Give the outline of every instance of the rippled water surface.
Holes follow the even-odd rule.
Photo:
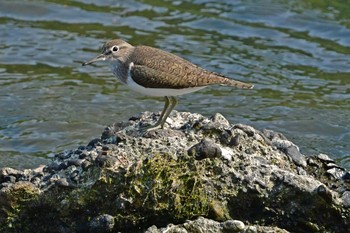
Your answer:
[[[122,38],[135,45],[143,44],[161,48],[181,56],[205,68],[237,79],[255,84],[255,90],[241,90],[224,87],[213,87],[181,97],[176,110],[198,112],[208,116],[220,112],[233,123],[245,123],[260,129],[268,128],[281,132],[298,145],[304,154],[326,153],[350,168],[350,5],[342,1],[236,1],[228,0],[212,1],[204,0],[180,1],[162,0],[116,1],[2,1],[0,8],[0,166],[33,167],[45,162],[51,154],[86,144],[92,139],[99,136],[106,125],[125,120],[142,111],[160,111],[163,106],[162,99],[145,97],[131,92],[114,79],[106,65],[102,64],[82,68],[81,63],[95,56],[104,41],[114,38]]]

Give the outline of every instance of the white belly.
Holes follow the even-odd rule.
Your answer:
[[[159,88],[146,88],[138,84],[131,79],[128,79],[127,86],[132,90],[139,93],[150,96],[176,96],[185,94],[197,91],[202,89],[206,87],[198,87],[179,89]]]

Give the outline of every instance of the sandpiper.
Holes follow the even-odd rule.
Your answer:
[[[163,128],[167,118],[177,103],[175,96],[181,95],[197,91],[211,85],[225,85],[249,89],[253,88],[254,85],[230,79],[223,75],[209,71],[197,66],[190,62],[180,57],[168,52],[155,48],[147,46],[134,46],[120,39],[115,39],[107,42],[103,45],[101,54],[89,61],[82,64],[84,66],[99,61],[109,61],[112,72],[120,81],[131,89],[142,94],[150,96],[164,96],[165,100],[165,104],[158,121],[153,126],[145,128],[147,131],[158,128]]]

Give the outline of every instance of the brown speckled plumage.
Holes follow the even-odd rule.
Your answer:
[[[191,87],[204,86],[220,84],[245,88],[251,88],[252,85],[233,80],[221,75],[203,69],[191,63],[190,62],[175,55],[158,49],[146,46],[137,46],[131,54],[128,60],[134,62],[134,66],[131,72],[133,76],[134,81],[140,85],[147,87],[158,88],[172,88],[177,89]]]

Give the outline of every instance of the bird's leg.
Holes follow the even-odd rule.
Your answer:
[[[177,104],[177,101],[175,97],[169,97],[165,96],[164,98],[165,100],[165,104],[159,119],[158,120],[153,126],[146,127],[142,130],[149,131],[154,130],[159,128],[163,128],[164,124],[165,124],[166,120],[170,114]]]
[[[166,113],[169,107],[169,104],[171,104],[169,97],[165,96],[164,95],[165,103],[165,104],[160,116],[160,117],[154,126],[155,127],[161,126],[159,127],[162,128],[163,128],[162,120],[164,117],[164,116]]]
[[[156,123],[154,124],[156,125],[148,126],[143,128],[144,131],[148,131],[153,130],[159,128],[163,128],[162,121],[163,118],[169,107],[170,101],[168,97],[166,95],[164,98],[165,102],[164,107],[161,113],[160,117]]]
[[[177,104],[177,101],[175,97],[171,96],[170,99],[170,105],[167,109],[164,115],[160,120],[162,121],[160,123],[161,127],[162,129],[164,125],[166,121],[166,120],[170,114]]]

